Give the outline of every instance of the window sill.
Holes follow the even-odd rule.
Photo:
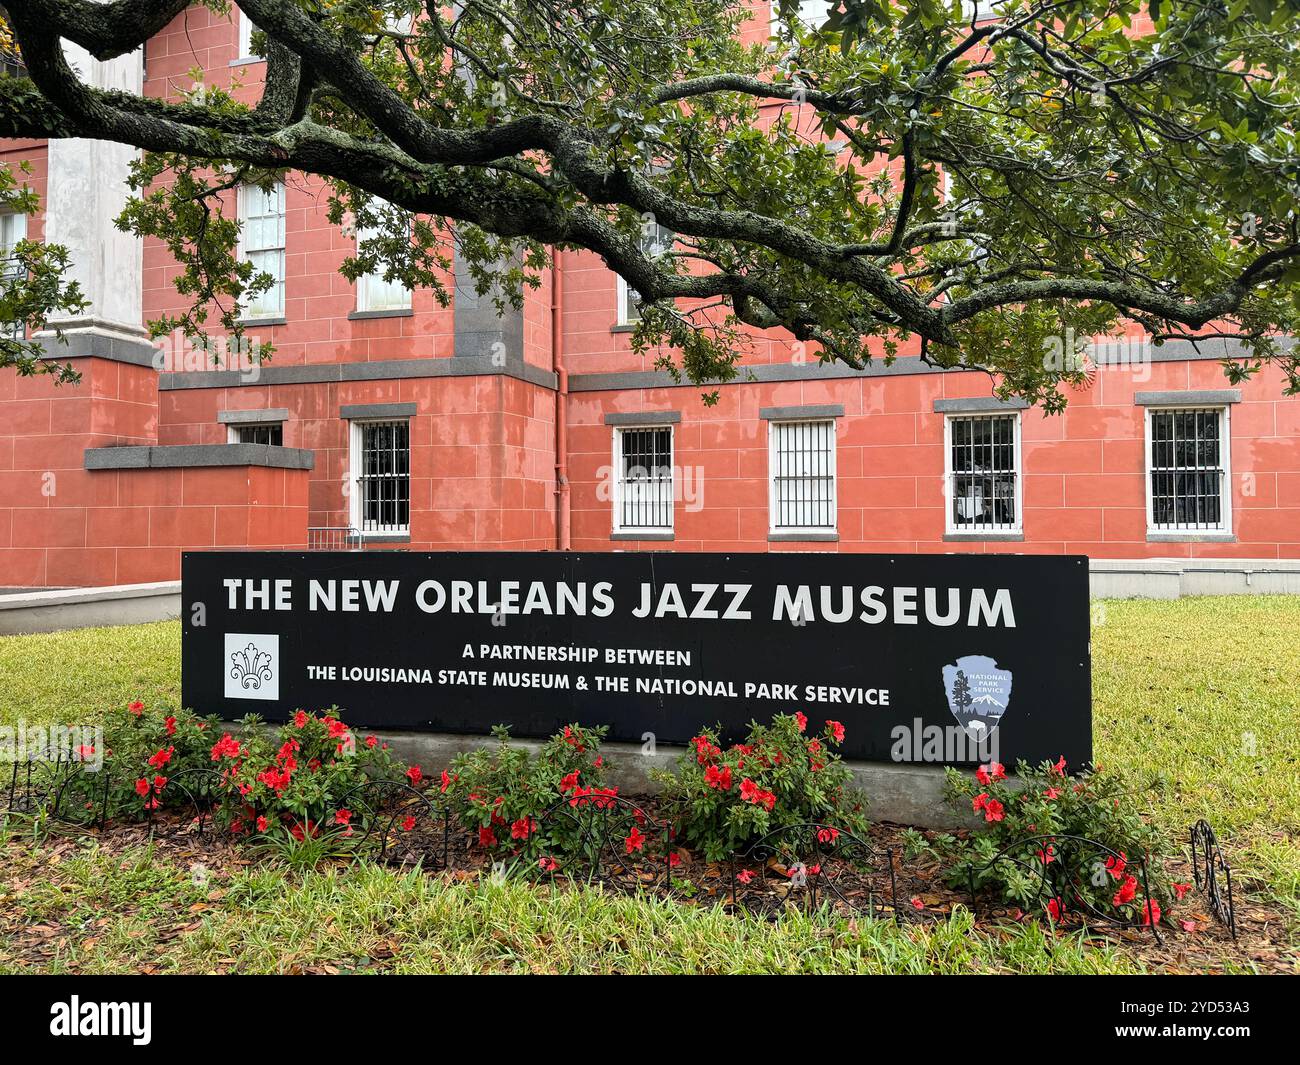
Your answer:
[[[250,56],[246,57],[241,57],[230,60],[228,66],[234,67],[265,63],[267,58],[261,56]]]
[[[945,532],[942,539],[946,542],[1023,542],[1025,538],[1024,532],[991,532]]]
[[[675,539],[675,531],[654,531],[633,532],[629,531],[615,531],[610,534],[611,541],[671,541]]]
[[[413,317],[413,308],[402,308],[400,309],[365,311],[359,310],[348,312],[347,319],[352,321],[389,318]]]
[[[767,538],[768,542],[836,542],[840,539],[837,531],[773,531],[768,534]]]
[[[287,325],[287,318],[283,316],[269,316],[267,317],[243,318],[238,320],[241,326],[266,326]]]
[[[1188,530],[1183,531],[1175,530],[1148,531],[1145,539],[1150,543],[1233,543],[1238,542],[1236,536],[1229,532],[1223,532]]]
[[[611,327],[611,333],[633,333],[637,327],[637,323],[618,323]]]
[[[368,543],[411,543],[411,538],[409,532],[405,533],[363,533],[358,537],[348,536],[349,543],[363,544]]]

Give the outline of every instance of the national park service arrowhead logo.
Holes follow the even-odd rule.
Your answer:
[[[974,741],[981,742],[987,740],[997,728],[1009,704],[1012,686],[1012,674],[1010,670],[999,669],[996,660],[979,654],[960,657],[955,664],[945,665],[942,670],[945,690],[950,711],[957,722]]]
[[[279,635],[272,634],[227,633],[224,638],[224,694],[226,698],[278,701],[279,696]]]

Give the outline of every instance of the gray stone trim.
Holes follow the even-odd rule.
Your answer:
[[[1139,406],[1215,406],[1239,403],[1242,399],[1241,389],[1223,389],[1217,390],[1162,391],[1135,392],[1134,403]]]
[[[819,531],[797,532],[769,532],[767,538],[768,542],[836,542],[840,539],[837,531]]]
[[[845,412],[842,404],[814,404],[777,407],[760,408],[759,415],[761,420],[780,421],[835,418],[843,417]]]
[[[245,327],[288,325],[288,320],[286,316],[275,316],[241,319],[240,324]]]
[[[91,448],[85,449],[85,468],[89,470],[247,466],[311,470],[314,466],[314,453],[310,450],[249,443],[154,446],[128,446]]]
[[[352,321],[376,319],[412,317],[414,314],[413,309],[408,307],[403,309],[373,310],[367,311],[355,310],[348,313],[347,319]]]
[[[417,404],[413,402],[403,403],[345,404],[339,407],[339,418],[346,420],[379,419],[391,419],[413,417],[417,414]]]
[[[420,358],[416,359],[292,366],[259,366],[249,371],[227,370],[177,372],[160,374],[159,390],[173,390],[198,388],[257,387],[273,385],[500,375],[552,390],[557,388],[556,374],[528,363],[510,362],[502,365],[490,356],[462,356],[453,358]]]
[[[1020,398],[1005,400],[990,396],[984,397],[941,399],[934,400],[933,409],[935,413],[978,413],[1026,410],[1030,405],[1027,400]]]
[[[230,60],[228,64],[230,67],[234,67],[265,63],[267,58],[260,56],[251,56],[249,57],[243,57]]]
[[[1010,532],[953,532],[944,534],[942,539],[946,542],[1025,542],[1025,536],[1023,532],[1016,533]]]
[[[410,533],[390,532],[385,533],[367,532],[357,536],[348,536],[349,541],[360,544],[369,543],[390,544],[411,543]]]
[[[609,331],[613,334],[628,334],[634,332],[637,327],[635,324],[627,323],[619,323],[612,326]]]
[[[644,412],[609,413],[604,415],[604,424],[612,426],[657,426],[681,423],[681,411],[649,411]]]
[[[617,531],[610,534],[610,541],[674,541],[676,532],[631,532]]]
[[[41,335],[32,338],[45,350],[40,358],[55,362],[83,358],[95,358],[145,367],[153,367],[161,351],[147,340],[97,331],[64,330],[62,342],[58,336]]]
[[[1152,543],[1234,543],[1238,541],[1234,533],[1224,532],[1175,531],[1147,532],[1146,541]]]
[[[289,412],[287,408],[270,408],[257,410],[229,410],[219,411],[217,415],[217,422],[224,424],[245,425],[271,423],[280,423],[288,420]]]

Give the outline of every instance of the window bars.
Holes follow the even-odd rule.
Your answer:
[[[243,256],[251,263],[257,273],[270,275],[274,281],[268,289],[250,297],[241,310],[249,318],[281,316],[284,312],[285,272],[285,191],[283,183],[277,182],[267,191],[258,186],[246,185],[241,188],[242,238]]]
[[[307,551],[318,551],[363,550],[365,546],[364,535],[355,526],[321,526],[307,528]]]
[[[404,533],[409,530],[410,510],[410,466],[409,423],[404,421],[369,422],[359,424],[359,465],[357,476],[359,527],[363,533]]]
[[[231,427],[237,443],[261,444],[275,446],[283,446],[283,426],[279,423],[265,423],[261,424],[236,425]]]
[[[834,530],[836,526],[835,425],[833,420],[780,423],[771,422],[772,530]]]
[[[641,530],[665,532],[673,530],[674,511],[672,427],[623,428],[617,431],[618,450],[616,473],[615,524],[618,531]]]
[[[1017,532],[1021,529],[1017,496],[1017,418],[1014,414],[988,416],[956,417],[949,419],[949,486],[950,498],[949,529],[955,532]]]
[[[1224,412],[1220,409],[1162,409],[1148,411],[1150,526],[1153,531],[1226,530],[1226,507],[1222,492],[1227,478],[1222,444],[1226,435],[1223,431]]]

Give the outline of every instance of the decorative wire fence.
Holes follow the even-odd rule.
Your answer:
[[[365,538],[362,532],[353,526],[324,526],[307,528],[307,551],[324,551],[365,550]]]

